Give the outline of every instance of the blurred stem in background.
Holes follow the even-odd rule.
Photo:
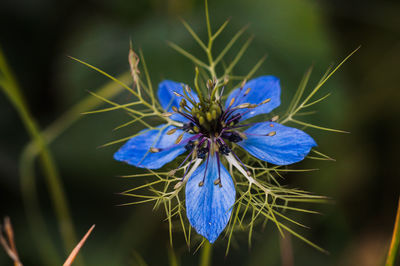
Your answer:
[[[399,252],[400,234],[400,196],[399,198],[397,212],[395,222],[392,238],[386,262],[385,266],[393,266],[395,262],[396,256]]]
[[[69,251],[73,249],[76,243],[75,231],[69,211],[67,202],[57,169],[52,156],[47,146],[50,143],[64,131],[81,117],[82,112],[90,110],[101,104],[100,101],[89,96],[74,106],[45,130],[41,132],[29,111],[18,85],[8,65],[1,49],[0,50],[0,86],[8,97],[17,110],[27,130],[31,136],[32,140],[26,147],[22,153],[20,161],[21,187],[23,198],[32,232],[41,256],[42,260],[45,265],[60,265],[61,259],[47,231],[45,222],[41,214],[35,186],[34,165],[35,158],[40,154],[40,161],[44,171],[51,198],[57,217],[65,249]],[[96,92],[105,97],[113,97],[122,91],[120,86],[113,82],[109,82]],[[129,72],[118,77],[124,81],[129,79]],[[82,264],[82,261],[77,260],[76,265]]]
[[[45,177],[53,205],[58,221],[64,246],[67,250],[72,250],[76,242],[75,232],[69,211],[63,187],[53,158],[40,132],[39,128],[28,109],[27,105],[19,87],[8,65],[1,49],[0,50],[0,71],[2,76],[0,78],[0,85],[4,92],[16,109],[19,114],[24,125],[35,144],[40,150],[40,161]],[[45,240],[40,244],[45,244],[47,250],[46,251],[46,263],[49,263],[55,259],[47,259],[47,257],[55,257],[55,251],[51,244],[51,240],[46,235],[44,222],[39,217],[37,212],[35,215],[32,208],[38,208],[37,198],[31,202],[25,193],[24,200],[26,205],[30,210],[27,214],[33,214],[32,219],[42,226],[38,228],[35,227],[33,231],[40,230],[41,234],[39,238],[35,237],[36,240]],[[33,163],[24,165],[27,157],[24,152],[20,166],[21,175],[25,175],[31,178],[34,176],[33,168]],[[45,254],[41,255],[44,259]],[[47,252],[53,253],[49,255]]]

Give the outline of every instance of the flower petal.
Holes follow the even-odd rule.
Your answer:
[[[220,166],[220,175],[222,187],[213,183],[218,177],[218,165],[216,156],[212,156],[209,158],[208,167],[205,162],[199,166],[189,179],[186,188],[186,204],[187,216],[191,224],[199,234],[203,235],[211,244],[215,241],[226,226],[230,218],[232,210],[232,207],[235,201],[235,188],[231,177],[228,172],[222,164]],[[199,187],[199,184],[204,178],[205,173],[204,185]]]
[[[244,103],[259,104],[268,99],[270,99],[270,101],[255,108],[243,115],[241,120],[245,120],[260,114],[265,114],[271,112],[272,110],[280,105],[280,82],[278,78],[273,76],[261,76],[247,82],[240,92],[240,88],[233,90],[230,94],[225,104],[226,109],[228,107],[232,99],[235,98],[235,100],[232,106],[233,107],[237,106]],[[240,113],[245,112],[250,109],[241,109]],[[250,90],[246,96],[245,94],[248,88],[250,88]],[[233,113],[239,112],[237,111]]]
[[[137,167],[153,169],[157,169],[176,158],[178,156],[186,151],[184,147],[186,143],[185,140],[191,136],[190,134],[185,134],[180,144],[174,145],[175,141],[179,135],[184,132],[178,128],[175,133],[169,135],[165,132],[175,127],[171,126],[165,127],[165,123],[157,127],[157,129],[150,130],[146,132],[142,131],[136,136],[132,138],[121,147],[114,155],[114,159],[128,163]],[[150,152],[150,147],[161,149],[161,151],[154,153]]]
[[[278,165],[286,165],[298,162],[304,159],[306,155],[310,152],[311,148],[317,145],[315,141],[306,133],[298,129],[284,126],[280,124],[272,122],[263,122],[255,125],[245,131],[247,138],[242,141],[237,143],[239,145],[255,157],[262,160]]]
[[[168,80],[164,80],[159,84],[158,91],[158,95],[159,101],[164,110],[168,112],[173,112],[172,107],[175,106],[179,109],[179,104],[182,98],[182,97],[177,96],[172,92],[176,92],[182,95],[184,95],[183,91],[183,87],[185,84],[172,81]],[[184,123],[189,121],[188,119],[178,114],[173,114],[170,119]],[[191,94],[193,95],[195,102],[200,102],[196,93],[192,91]],[[189,102],[186,102],[191,109],[192,104]]]

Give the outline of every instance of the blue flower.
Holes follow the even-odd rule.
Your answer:
[[[208,93],[207,97],[197,94],[186,85],[168,80],[161,82],[158,89],[158,96],[160,103],[173,123],[160,125],[157,129],[145,130],[131,139],[114,154],[115,159],[142,168],[157,169],[184,153],[188,153],[181,165],[189,160],[191,170],[186,172],[179,185],[185,184],[186,208],[188,220],[197,232],[213,243],[224,229],[229,221],[235,201],[236,192],[234,183],[229,173],[222,163],[224,158],[230,164],[236,167],[249,181],[253,180],[245,166],[231,148],[232,143],[235,143],[256,158],[277,165],[286,165],[298,162],[304,159],[316,142],[304,132],[295,128],[288,127],[272,121],[242,124],[241,122],[258,115],[265,115],[280,105],[280,80],[273,76],[261,76],[246,83],[242,86],[232,91],[224,105],[220,101],[221,97],[217,90],[222,87],[216,81],[207,83]]]

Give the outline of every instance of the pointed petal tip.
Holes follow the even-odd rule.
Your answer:
[[[222,187],[215,185],[214,181],[218,174],[218,166],[215,157],[211,157],[206,171],[206,163],[203,163],[193,174],[189,179],[186,185],[186,210],[189,221],[198,234],[202,235],[211,243],[215,242],[228,223],[232,212],[232,207],[235,201],[235,188],[232,179],[224,166],[220,165],[220,175]],[[202,180],[205,176],[203,187],[198,185]]]

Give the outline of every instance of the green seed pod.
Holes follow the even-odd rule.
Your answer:
[[[200,125],[204,125],[205,123],[205,118],[204,117],[199,115],[199,118],[198,118]]]
[[[209,122],[213,120],[212,114],[209,112],[207,112],[206,115],[207,121],[209,121]]]
[[[216,110],[212,110],[211,114],[213,119],[216,120],[217,118],[217,114]]]

